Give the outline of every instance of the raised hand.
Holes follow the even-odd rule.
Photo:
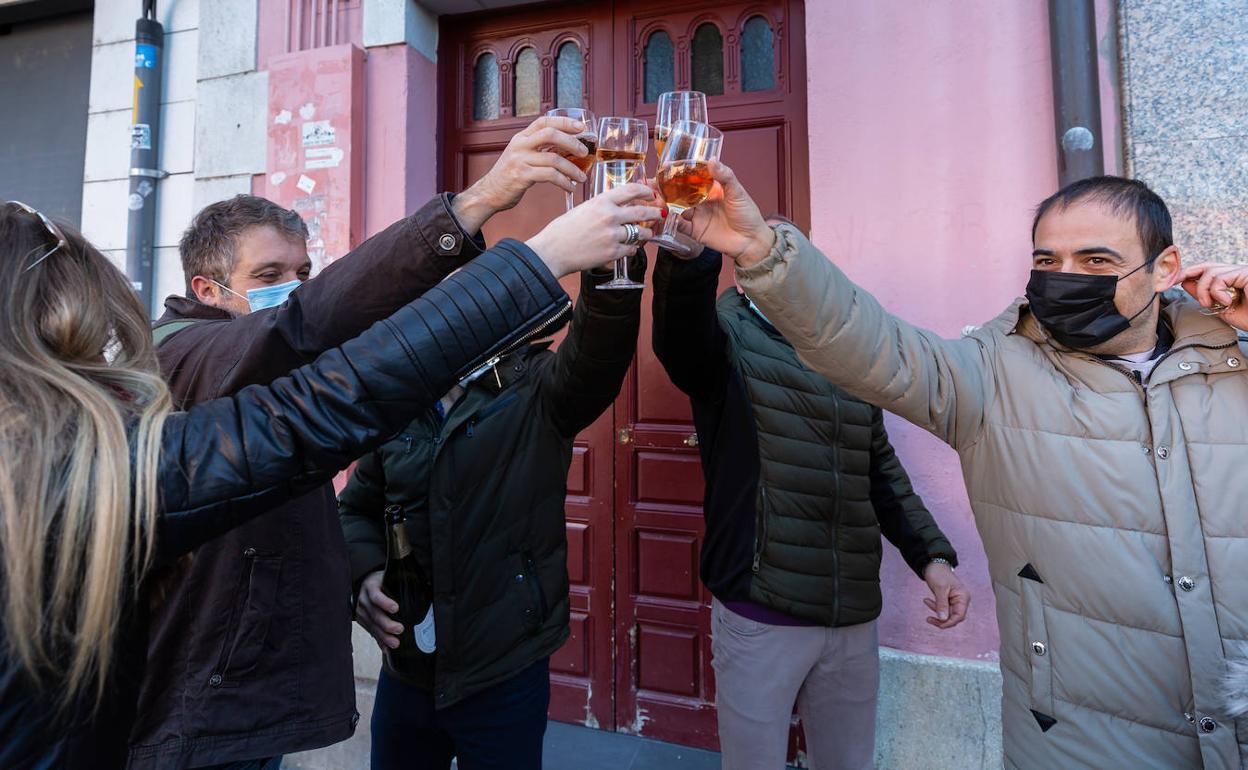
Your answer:
[[[735,260],[739,266],[746,267],[758,263],[767,256],[774,242],[775,234],[764,220],[760,210],[728,166],[717,160],[709,164],[715,183],[711,193],[701,204],[686,211],[681,226],[681,232]]]
[[[613,188],[594,197],[557,218],[527,242],[556,277],[605,265],[616,259],[629,256],[638,248],[638,244],[625,244],[629,231],[624,224],[637,224],[640,229],[639,243],[648,240],[653,234],[644,223],[661,218],[661,211],[651,189],[644,184],[633,183]]]
[[[1242,331],[1248,331],[1248,302],[1244,299],[1248,291],[1248,266],[1206,262],[1186,268],[1181,274],[1180,281],[1184,289],[1205,308],[1215,313],[1228,324]]]
[[[514,136],[489,172],[469,188],[455,197],[452,208],[462,227],[469,233],[476,233],[488,218],[498,212],[516,206],[529,188],[538,182],[548,182],[568,192],[574,192],[576,185],[586,181],[587,176],[563,155],[584,156],[588,150],[575,136],[586,129],[578,120],[558,117],[540,117]]]

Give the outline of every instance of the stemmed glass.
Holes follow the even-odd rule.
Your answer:
[[[605,192],[615,187],[635,182],[645,183],[645,171],[644,160],[624,159],[613,160],[599,160],[595,170],[593,191],[595,195]],[[614,261],[614,276],[610,281],[600,284],[596,288],[605,290],[634,289],[644,288],[644,284],[630,280],[627,271],[629,257],[623,257]],[[633,223],[641,227],[645,223]]]
[[[709,122],[705,93],[696,91],[675,91],[661,94],[658,101],[655,134],[656,155],[661,157],[671,128],[680,121],[690,121],[704,123]]]
[[[648,141],[648,126],[644,120],[634,118],[614,117],[605,117],[598,120],[597,149],[598,161],[627,160],[644,162]]]
[[[662,233],[651,241],[679,255],[690,255],[691,249],[677,238],[677,223],[684,211],[703,202],[712,190],[714,182],[708,163],[719,159],[724,137],[719,130],[703,122],[679,121],[672,126],[660,158],[656,182],[669,211]]]
[[[569,118],[580,121],[586,126],[585,130],[575,137],[586,147],[588,152],[586,156],[580,157],[569,155],[563,155],[583,172],[589,174],[590,169],[596,160],[597,144],[597,126],[595,116],[591,111],[581,108],[556,108],[547,112],[546,116]],[[566,192],[566,210],[570,211],[574,205],[572,192]]]

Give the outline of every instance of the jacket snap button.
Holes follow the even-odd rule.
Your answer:
[[[1141,446],[1143,454],[1147,455],[1151,454],[1151,450],[1150,447],[1146,446]]]
[[[215,687],[219,687],[222,683],[223,679],[220,674],[213,674],[210,678],[209,682],[210,686]]]
[[[440,248],[445,251],[450,251],[454,249],[456,244],[456,240],[454,236],[448,233],[440,236],[439,243]]]
[[[244,550],[243,554],[245,558],[253,558],[256,554],[256,548],[248,548]]]
[[[519,583],[523,583],[525,578],[523,574],[517,574],[515,577],[515,582]]]
[[[1178,586],[1187,593],[1193,590],[1195,586],[1195,582],[1190,576],[1183,576],[1178,579]]]
[[[1212,718],[1207,717],[1200,719],[1200,728],[1203,733],[1212,733],[1217,727],[1217,723]]]
[[[1178,366],[1179,369],[1183,371],[1190,371],[1193,369],[1193,365],[1189,362],[1181,362]]]
[[[1240,364],[1240,359],[1233,357],[1227,359],[1228,366],[1233,367],[1238,367]]]
[[[1187,721],[1192,724],[1196,724],[1196,719],[1194,715],[1188,712],[1184,712],[1184,716]]]
[[[1159,447],[1156,451],[1157,456],[1162,459],[1168,458],[1169,452],[1168,448],[1163,446],[1164,447]]]
[[[1034,653],[1038,656],[1044,656],[1047,651],[1046,645],[1040,641],[1035,641],[1031,645]]]
[[[1164,575],[1166,576],[1163,576],[1163,581],[1168,585],[1172,584],[1173,580],[1172,576],[1168,575]]]

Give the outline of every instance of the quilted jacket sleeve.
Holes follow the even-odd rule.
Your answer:
[[[737,270],[738,281],[774,325],[792,343],[803,362],[856,397],[894,413],[931,432],[960,450],[978,440],[996,385],[986,343],[975,336],[950,341],[887,313],[875,298],[854,283],[794,227],[779,224],[775,246],[768,257],[752,267]]]
[[[231,397],[209,401],[168,419],[164,433],[160,473],[164,512],[157,538],[160,559],[171,558],[294,496],[328,480],[335,472],[388,439],[449,389],[461,377],[484,360],[524,341],[530,331],[565,310],[571,300],[534,252],[516,241],[504,241],[415,301],[348,342],[267,386],[248,386]]]
[[[899,552],[914,572],[922,579],[924,570],[931,559],[939,557],[946,559],[955,567],[958,562],[956,552],[913,487],[907,474],[892,446],[887,433],[882,412],[878,408],[873,411],[870,471],[870,497],[882,533]]]

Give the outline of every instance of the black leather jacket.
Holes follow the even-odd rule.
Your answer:
[[[570,309],[570,299],[547,269],[525,245],[506,240],[432,290],[351,341],[265,387],[255,386],[171,416],[165,427],[159,477],[164,505],[157,538],[158,561],[165,563],[275,505],[327,481],[332,475],[397,432],[481,362],[524,343],[531,331]],[[55,711],[56,673],[37,691],[18,666],[4,642],[0,640],[0,768],[109,768],[122,766],[145,653],[146,615],[143,595],[129,605],[118,638],[118,665],[111,673],[107,695],[96,709],[87,697],[62,714]]]

